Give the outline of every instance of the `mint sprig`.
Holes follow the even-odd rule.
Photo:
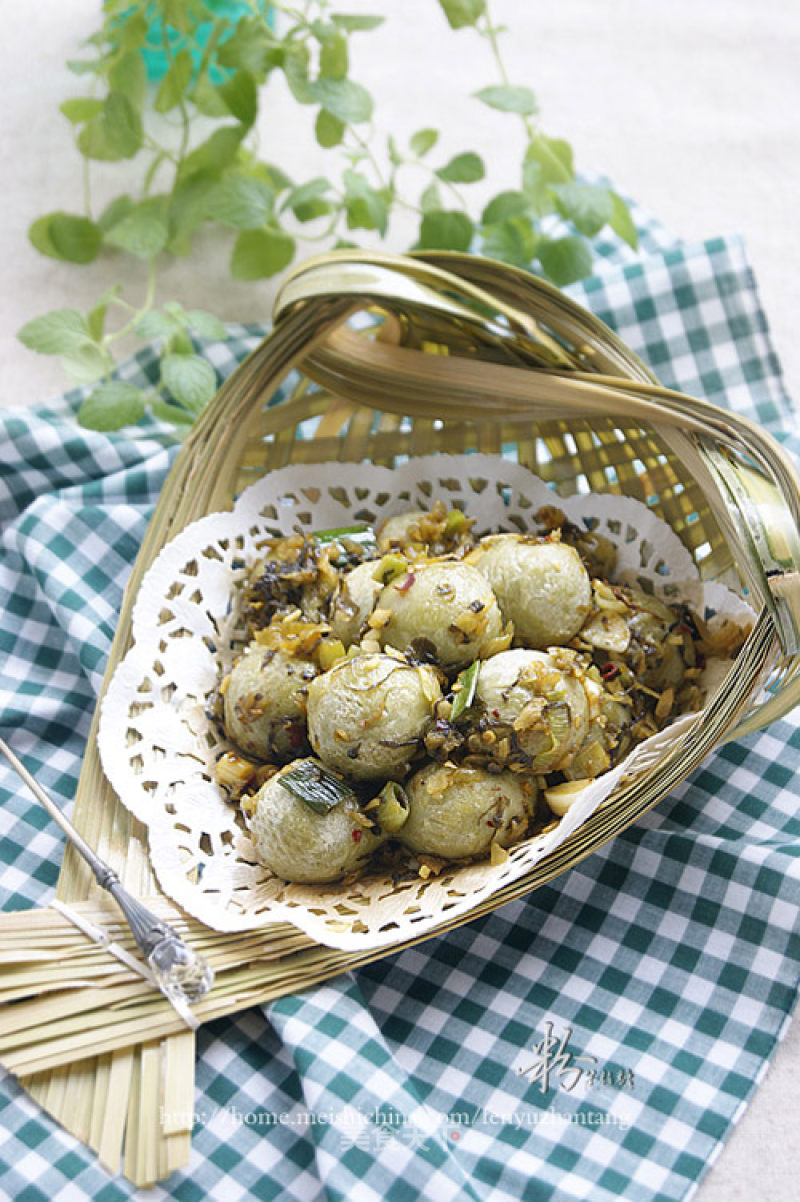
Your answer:
[[[468,147],[448,156],[439,153],[439,130],[424,125],[403,145],[390,133],[379,147],[373,130],[374,102],[367,88],[351,75],[351,40],[381,26],[384,17],[335,12],[329,0],[308,0],[301,6],[256,0],[221,11],[202,0],[104,0],[102,25],[85,41],[86,56],[66,65],[87,84],[86,94],[63,102],[61,112],[84,164],[84,212],[53,211],[32,222],[28,238],[41,254],[78,266],[124,254],[148,265],[143,302],[131,305],[112,284],[85,314],[64,307],[27,322],[18,335],[30,350],[60,356],[72,381],[95,386],[78,414],[80,423],[108,431],[133,424],[148,412],[185,432],[213,397],[217,383],[212,367],[198,354],[194,339],[224,337],[224,327],[216,316],[171,302],[155,307],[157,273],[170,258],[201,254],[203,233],[212,226],[230,237],[230,275],[241,281],[259,281],[282,273],[308,245],[354,246],[363,230],[391,239],[393,217],[401,208],[417,216],[416,248],[480,252],[539,273],[561,286],[587,275],[592,267],[591,240],[608,227],[634,247],[637,233],[625,202],[612,190],[577,179],[570,145],[541,129],[534,90],[509,78],[499,49],[502,30],[492,22],[488,0],[434,0],[451,31],[470,30],[485,41],[495,73],[469,97],[522,124],[526,142],[518,172],[478,211],[469,203],[469,186],[485,178],[483,155]],[[313,111],[314,139],[332,157],[330,172],[295,180],[260,151],[255,131],[279,76],[297,103]],[[145,341],[161,340],[158,384],[147,391],[114,380],[116,345],[131,333]],[[92,196],[93,166],[133,160],[141,166],[137,189],[116,196],[98,213]],[[165,69],[156,85],[147,86],[146,57],[159,28]],[[567,223],[567,233],[550,233],[551,218]]]

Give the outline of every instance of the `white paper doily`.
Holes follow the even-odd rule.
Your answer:
[[[102,705],[98,742],[103,768],[124,805],[149,828],[150,858],[164,892],[214,930],[236,931],[287,920],[324,945],[351,950],[392,946],[464,913],[526,872],[563,842],[610,793],[622,775],[632,775],[656,762],[694,720],[688,715],[637,747],[623,763],[585,789],[555,830],[515,846],[501,866],[486,862],[447,868],[439,876],[392,883],[391,878],[368,875],[351,885],[287,885],[257,863],[243,818],[214,781],[214,761],[229,747],[207,715],[208,697],[237,654],[238,619],[231,601],[260,540],[300,529],[307,532],[381,520],[410,509],[427,509],[439,498],[476,518],[476,532],[530,530],[540,506],[557,504],[574,524],[606,536],[617,547],[616,581],[648,586],[667,601],[683,599],[700,613],[712,611],[746,624],[755,616],[742,599],[720,584],[701,585],[692,559],[674,532],[643,505],[633,499],[591,494],[562,499],[515,461],[477,455],[417,457],[392,470],[361,463],[287,467],[269,474],[244,492],[231,512],[212,514],[192,524],[164,548],[144,578],[132,615],[133,646],[114,675]]]

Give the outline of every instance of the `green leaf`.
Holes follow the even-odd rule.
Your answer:
[[[39,253],[56,259],[60,257],[50,238],[50,226],[51,214],[39,218],[30,225],[26,234],[31,244]]]
[[[333,187],[328,180],[322,177],[317,177],[312,180],[293,189],[282,206],[283,210],[290,209],[298,220],[302,222],[313,220],[330,212],[331,204],[321,198]]]
[[[295,251],[295,241],[282,231],[274,230],[258,230],[239,233],[234,248],[231,263],[231,272],[234,278],[241,280],[253,280],[271,277],[284,269],[292,261]]]
[[[315,98],[309,76],[310,56],[308,49],[305,45],[294,43],[288,47],[284,56],[283,67],[285,77],[290,90],[294,98],[301,104],[308,104],[313,103]]]
[[[143,145],[143,130],[141,117],[127,96],[120,92],[112,92],[105,98],[103,114],[104,133],[106,144],[114,156],[121,159],[133,157]]]
[[[62,103],[59,107],[63,115],[73,124],[82,124],[103,111],[103,100],[87,97],[70,99]]]
[[[481,217],[481,223],[488,225],[503,221],[509,218],[523,215],[529,208],[530,202],[527,196],[521,192],[510,190],[498,194],[489,201],[484,210]]]
[[[108,75],[110,87],[114,91],[124,94],[137,109],[141,108],[145,100],[147,88],[147,77],[145,63],[141,54],[134,50],[123,55],[110,69]]]
[[[118,223],[106,235],[106,242],[139,258],[150,259],[159,253],[165,246],[169,235],[165,200],[161,197],[155,197],[139,203]]]
[[[191,52],[186,47],[176,54],[160,84],[153,103],[155,111],[161,113],[166,113],[177,107],[181,102],[191,82],[193,73],[193,65]]]
[[[435,182],[432,182],[423,192],[420,198],[420,209],[425,213],[440,210],[442,206],[440,191]]]
[[[146,396],[140,389],[123,381],[115,380],[101,383],[81,405],[77,414],[79,425],[98,431],[113,431],[137,423],[146,413]]]
[[[51,214],[49,225],[49,239],[59,259],[78,264],[87,264],[96,258],[102,244],[103,236],[100,227],[88,218],[75,216],[63,213]]]
[[[169,339],[182,329],[182,323],[172,315],[158,310],[152,310],[141,318],[135,326],[135,334],[144,341],[152,341],[160,338]]]
[[[457,183],[466,183],[475,182],[483,178],[485,174],[484,164],[480,156],[473,152],[464,152],[452,158],[444,167],[437,169],[436,174],[438,178],[446,182]]]
[[[248,230],[261,228],[267,221],[271,214],[273,205],[273,192],[263,180],[240,174],[230,174],[225,177],[213,188],[208,197],[206,213],[209,218],[235,229]]]
[[[320,52],[319,71],[321,77],[339,80],[344,80],[347,76],[349,63],[348,54],[348,44],[346,38],[340,34],[323,42]]]
[[[256,82],[252,73],[245,69],[240,69],[228,80],[219,87],[218,91],[220,96],[230,113],[247,128],[251,127],[256,119],[258,111],[258,99]]]
[[[489,225],[483,230],[482,253],[489,257],[524,268],[529,269],[536,252],[537,241],[529,219],[523,216],[512,216],[496,224]]]
[[[559,286],[564,286],[586,277],[591,273],[593,260],[591,249],[582,238],[575,236],[568,236],[553,240],[542,239],[537,248],[537,256],[547,277]]]
[[[202,71],[198,76],[190,92],[190,98],[192,102],[203,115],[214,118],[223,118],[230,115],[230,109],[221,95],[218,87],[212,82],[207,71]]]
[[[332,14],[331,19],[334,23],[347,32],[369,31],[378,27],[384,22],[385,18],[382,16],[356,15],[344,14]]]
[[[223,127],[214,131],[206,141],[202,143],[185,158],[180,169],[180,178],[184,179],[198,171],[223,170],[236,158],[241,143],[247,131],[243,125]]]
[[[107,357],[96,343],[87,342],[82,346],[77,348],[62,356],[60,360],[62,369],[69,378],[77,384],[82,385],[93,383],[105,375],[109,366]]]
[[[465,27],[474,26],[485,11],[485,0],[439,0],[440,5],[451,27],[456,30]]]
[[[178,403],[194,413],[200,413],[214,396],[217,390],[216,372],[208,361],[196,354],[169,354],[161,360],[161,381]]]
[[[369,120],[372,116],[373,102],[370,93],[361,85],[348,79],[340,79],[320,78],[310,85],[310,92],[312,100],[318,103],[326,110],[345,124],[358,124]]]
[[[227,339],[227,332],[223,323],[214,315],[204,310],[194,309],[188,311],[185,315],[187,325],[200,337],[206,339],[223,340]]]
[[[385,236],[388,219],[388,205],[385,195],[380,191],[372,187],[366,177],[352,170],[347,170],[342,174],[345,187],[345,207],[347,215],[347,225],[349,229],[375,229]]]
[[[180,238],[186,240],[207,218],[207,201],[218,182],[218,172],[208,169],[198,171],[185,178],[180,179],[174,188],[169,202],[168,219],[171,239]]]
[[[438,131],[432,128],[423,128],[412,135],[409,141],[409,146],[411,150],[417,157],[422,158],[434,147],[438,140],[439,136]]]
[[[239,21],[233,34],[220,45],[217,56],[219,64],[223,67],[235,70],[242,69],[249,71],[256,79],[263,80],[268,72],[282,63],[283,49],[277,45],[274,37],[266,26],[262,17],[244,17]]]
[[[111,201],[99,216],[97,224],[105,234],[133,210],[134,202],[128,194],[122,194]]]
[[[498,85],[484,88],[474,94],[482,102],[499,111],[517,113],[525,116],[535,114],[538,110],[538,105],[533,91],[526,86],[512,85]]]
[[[91,336],[97,343],[101,342],[104,334],[106,317],[109,304],[122,290],[121,285],[117,284],[107,289],[98,299],[97,303],[87,312],[87,320]]]
[[[638,233],[634,222],[627,204],[616,192],[610,191],[612,203],[612,211],[610,221],[611,228],[635,251],[638,247]]]
[[[572,182],[567,184],[555,186],[553,190],[556,197],[557,206],[562,216],[573,222],[579,232],[590,238],[595,236],[611,219],[613,208],[611,195],[607,189],[592,185]]]
[[[528,145],[525,155],[525,163],[535,163],[537,167],[537,183],[554,184],[569,183],[574,177],[572,149],[566,141],[550,138],[542,134],[537,134]]]
[[[474,231],[473,223],[467,215],[460,211],[432,210],[423,215],[417,247],[421,249],[439,249],[443,250],[468,251],[472,242]]]
[[[66,354],[92,340],[86,317],[77,309],[65,308],[49,312],[26,323],[18,332],[17,337],[30,350],[44,354]]]
[[[315,122],[315,135],[317,143],[324,148],[331,148],[340,144],[344,135],[346,126],[340,119],[324,109],[320,109]]]
[[[195,419],[194,415],[175,405],[162,400],[156,399],[151,402],[150,408],[153,416],[161,420],[174,424],[188,427],[192,425]]]
[[[323,815],[340,803],[357,805],[357,798],[352,786],[325,766],[312,760],[300,760],[296,765],[276,778],[282,787],[318,814]]]

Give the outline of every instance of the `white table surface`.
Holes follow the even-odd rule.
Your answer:
[[[603,171],[676,234],[690,241],[732,232],[744,235],[791,395],[800,403],[800,345],[795,326],[798,317],[800,158],[800,8],[796,0],[678,0],[659,6],[628,0],[492,0],[493,14],[510,29],[504,51],[512,80],[533,87],[540,101],[543,129],[572,142],[579,168]],[[14,337],[22,322],[48,309],[65,306],[87,307],[109,283],[120,278],[131,301],[141,296],[143,270],[104,262],[79,270],[39,256],[28,244],[25,232],[32,219],[54,208],[80,212],[82,193],[80,163],[57,105],[83,85],[63,66],[95,26],[101,0],[40,0],[14,10],[0,41],[3,86],[2,203],[0,254],[5,283],[0,293],[0,405],[37,404],[65,386],[57,360],[28,353]],[[387,15],[385,27],[357,38],[353,72],[376,96],[377,129],[404,137],[424,125],[439,126],[445,151],[479,150],[489,165],[485,195],[516,184],[521,144],[512,137],[513,122],[468,99],[471,92],[497,80],[487,49],[471,32],[450,33],[435,0],[346,0],[343,11]],[[800,1095],[800,1021],[793,1022],[756,1096],[696,1196],[698,1202],[784,1202],[799,1196],[795,1153]],[[207,306],[226,320],[267,320],[275,284],[240,284],[226,278],[226,247],[210,243],[200,263],[179,261],[162,272],[161,296]],[[327,169],[323,156],[313,146],[307,118],[278,82],[269,92],[269,111],[260,129],[264,154],[302,180]],[[138,169],[122,164],[100,169],[97,198],[123,191]],[[413,229],[399,221],[390,234],[389,249],[404,250],[413,239]]]

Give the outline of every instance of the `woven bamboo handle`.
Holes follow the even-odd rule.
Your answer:
[[[784,672],[775,692],[740,723],[730,738],[760,727],[785,714],[800,701],[800,478],[779,444],[750,422],[700,400],[661,387],[648,370],[602,322],[535,277],[489,260],[460,255],[393,256],[366,252],[355,257],[331,255],[307,262],[289,279],[275,302],[276,321],[289,311],[324,298],[347,296],[391,315],[384,331],[395,346],[367,340],[340,326],[305,361],[304,370],[319,383],[347,399],[431,419],[455,411],[462,417],[485,418],[487,409],[508,421],[536,417],[598,414],[654,425],[703,487],[749,587],[760,600],[774,625]],[[446,348],[446,355],[423,354],[427,342]]]

